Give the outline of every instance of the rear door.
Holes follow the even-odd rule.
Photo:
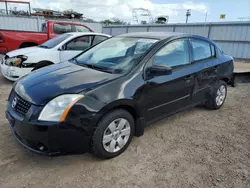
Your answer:
[[[216,58],[215,49],[214,45],[207,41],[193,38],[191,39],[193,63],[195,67],[199,70],[196,74],[196,77],[195,82],[196,82],[193,94],[193,102],[197,103],[206,99],[207,95],[210,90],[211,86],[216,82],[217,78],[217,72],[219,68],[220,64],[218,59]]]

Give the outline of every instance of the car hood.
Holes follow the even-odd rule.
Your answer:
[[[6,54],[6,55],[10,57],[14,57],[20,55],[27,55],[33,53],[39,54],[40,53],[46,51],[50,50],[49,49],[41,48],[36,46],[34,47],[30,47],[18,49],[10,52]]]
[[[112,74],[88,68],[83,67],[69,62],[63,62],[65,63],[60,63],[47,67],[37,70],[17,81],[14,87],[15,91],[19,96],[35,105],[43,105],[45,104],[57,96],[64,94],[85,92],[93,89],[118,77],[118,74]]]

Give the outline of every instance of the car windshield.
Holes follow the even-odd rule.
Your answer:
[[[123,73],[129,70],[136,65],[139,59],[154,43],[159,41],[154,39],[136,38],[120,37],[114,37],[103,42],[95,46],[89,50],[74,59],[77,63],[83,66],[88,66],[88,67],[112,73]]]
[[[72,36],[71,34],[65,34],[58,36],[51,39],[40,45],[38,46],[42,48],[46,48],[50,49],[53,48],[59,44],[66,39]]]

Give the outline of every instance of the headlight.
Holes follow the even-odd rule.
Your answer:
[[[28,59],[28,57],[24,55],[19,55],[19,56],[8,58],[5,62],[6,65],[13,66],[17,66],[22,65],[20,64]]]
[[[20,58],[15,57],[13,58],[8,58],[5,62],[6,65],[13,66],[17,66],[21,64],[22,63],[22,59]]]
[[[39,116],[38,120],[45,121],[56,121],[54,122],[64,121],[69,111],[74,104],[79,100],[84,97],[83,95],[73,94],[66,94],[57,97],[51,100],[43,109]]]

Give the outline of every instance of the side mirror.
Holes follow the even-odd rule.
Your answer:
[[[66,45],[61,46],[58,50],[58,51],[62,51],[66,50]]]
[[[172,74],[172,68],[164,65],[153,65],[153,66],[148,68],[147,75],[150,77],[159,76],[168,75]]]

